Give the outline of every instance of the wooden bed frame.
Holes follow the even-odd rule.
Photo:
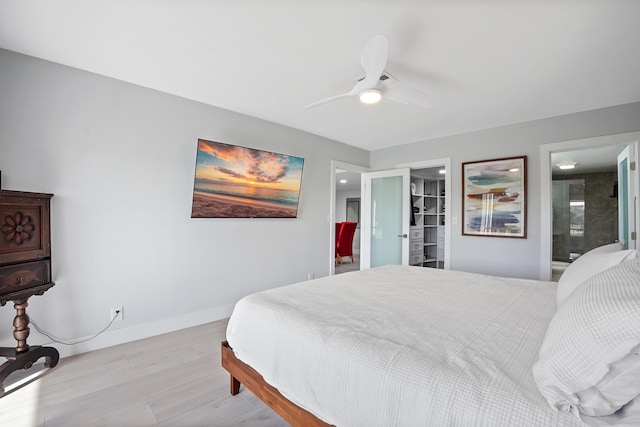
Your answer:
[[[309,412],[293,403],[282,395],[277,389],[266,383],[261,375],[250,366],[239,360],[234,353],[226,340],[221,343],[221,359],[222,367],[226,369],[230,374],[230,391],[232,395],[238,394],[240,390],[240,385],[244,384],[246,388],[252,392],[286,421],[293,426],[316,427],[331,427],[331,425],[324,422]]]

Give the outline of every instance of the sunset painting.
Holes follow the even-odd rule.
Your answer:
[[[296,218],[297,214],[304,158],[199,139],[198,143],[191,218]]]

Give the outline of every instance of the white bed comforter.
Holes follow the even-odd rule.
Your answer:
[[[578,426],[582,423],[571,414],[555,412],[536,390],[531,371],[546,328],[555,310],[555,284],[551,283],[415,267],[386,266],[368,270],[343,274],[265,291],[245,297],[236,305],[228,325],[227,338],[237,357],[261,373],[265,380],[289,399],[327,422],[340,427],[405,426]]]

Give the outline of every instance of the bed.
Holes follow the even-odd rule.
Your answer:
[[[625,392],[593,410],[588,404],[598,396],[576,393],[583,401],[574,402],[556,382],[566,373],[567,344],[584,352],[584,347],[567,342],[559,331],[567,321],[585,322],[574,314],[578,293],[616,280],[601,275],[615,269],[609,266],[583,280],[579,275],[561,288],[575,288],[556,310],[560,286],[554,283],[406,266],[386,266],[285,286],[247,296],[236,304],[227,329],[227,341],[222,343],[222,364],[231,374],[231,394],[237,394],[242,383],[294,426],[548,426],[619,425],[630,420],[635,424],[640,391],[633,378],[627,380]],[[622,330],[625,344],[615,348],[620,370],[640,375],[640,358],[634,351],[640,352],[640,316]],[[625,264],[624,283],[640,278],[640,262],[627,250],[614,267]],[[623,315],[640,315],[640,295],[635,295]],[[602,375],[589,381],[612,383],[611,372],[599,370]],[[639,286],[631,284],[620,291],[627,297]],[[576,326],[571,324],[571,339],[580,339]],[[601,346],[610,348],[612,337],[607,334]],[[583,372],[578,372],[570,380],[582,382]],[[585,319],[594,329],[593,318]],[[596,363],[608,362],[601,358]]]

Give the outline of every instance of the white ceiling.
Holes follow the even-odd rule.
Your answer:
[[[0,47],[166,92],[299,129],[369,150],[565,114],[640,101],[640,0],[424,0],[420,1],[254,0],[221,1],[209,0],[0,0]],[[427,109],[384,101],[374,106],[364,106],[352,97],[307,110],[301,108],[315,100],[349,91],[362,74],[359,58],[365,43],[377,33],[389,38],[389,59],[386,70],[406,85],[417,87],[429,96],[434,107]]]
[[[610,172],[617,171],[617,155],[623,151],[627,144],[612,145],[571,151],[551,153],[551,168],[553,176],[605,172]],[[575,163],[574,169],[566,170],[562,170],[556,165],[564,163]]]
[[[360,190],[361,186],[361,173],[352,171],[342,170],[336,170],[336,191],[347,191]]]

